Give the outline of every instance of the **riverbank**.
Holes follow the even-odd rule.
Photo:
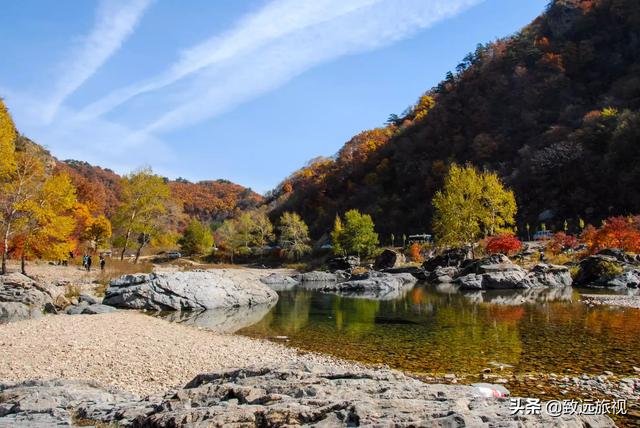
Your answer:
[[[312,353],[305,353],[277,344],[241,336],[222,334],[164,321],[138,312],[119,311],[100,315],[52,316],[0,325],[0,391],[7,411],[0,418],[11,426],[53,425],[66,423],[131,426],[136,424],[185,427],[197,422],[221,426],[228,424],[259,425],[266,420],[271,426],[323,423],[327,426],[346,426],[355,421],[365,424],[398,425],[457,425],[510,424],[517,420],[532,426],[614,426],[607,417],[566,415],[558,418],[545,414],[511,416],[508,400],[481,397],[475,388],[458,385],[430,385],[393,370],[365,366]]]
[[[18,382],[33,379],[52,379],[93,380],[103,385],[109,385],[139,395],[151,394],[182,386],[199,374],[215,370],[246,366],[284,365],[294,362],[319,364],[337,368],[352,365],[343,361],[310,353],[302,354],[294,349],[266,341],[239,336],[216,333],[166,321],[133,311],[119,311],[114,313],[95,315],[58,315],[0,325],[0,378],[4,382]]]

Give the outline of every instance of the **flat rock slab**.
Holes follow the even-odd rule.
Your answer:
[[[208,270],[206,271],[196,271],[126,275],[111,282],[104,299],[103,304],[121,308],[144,309],[158,311],[183,310],[197,310],[259,305],[265,305],[275,302],[278,298],[277,293],[259,281],[251,278],[241,278],[230,274],[225,270]]]
[[[329,371],[323,366],[294,365],[284,368],[259,367],[216,372],[198,375],[182,389],[170,392],[161,397],[150,397],[137,402],[129,400],[115,403],[91,401],[74,406],[78,419],[125,427],[137,426],[172,427],[203,426],[329,426],[334,427],[357,426],[472,426],[583,427],[614,427],[613,422],[606,416],[571,416],[551,417],[543,411],[540,415],[511,415],[508,399],[485,398],[477,388],[466,386],[436,385],[427,384],[394,371],[361,368]]]

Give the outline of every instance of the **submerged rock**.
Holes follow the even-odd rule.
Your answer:
[[[96,424],[110,424],[126,427],[137,426],[176,427],[199,426],[390,426],[583,426],[613,427],[613,422],[606,416],[587,416],[567,415],[552,417],[543,410],[539,415],[511,414],[509,401],[503,398],[485,397],[483,392],[472,386],[460,386],[427,384],[394,371],[381,369],[328,369],[322,366],[292,365],[284,368],[259,367],[221,371],[198,375],[183,388],[160,396],[153,396],[140,401],[122,398],[114,402],[108,397],[93,396],[82,403],[67,402],[67,408],[74,408],[78,419]],[[9,398],[14,414],[20,414],[21,408],[10,389],[3,391]],[[42,404],[41,412],[48,406],[62,407],[52,399]]]
[[[112,282],[106,293],[103,304],[122,308],[143,309],[158,311],[179,310],[197,310],[244,306],[264,305],[277,301],[278,297],[276,293],[261,282],[248,279],[239,279],[228,274],[223,270],[210,270],[206,271],[196,271],[126,275]]]

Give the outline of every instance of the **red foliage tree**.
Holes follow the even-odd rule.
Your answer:
[[[563,232],[559,232],[554,234],[547,244],[546,248],[550,253],[554,254],[558,254],[564,250],[571,249],[575,249],[578,244],[578,239],[575,237],[567,234]]]
[[[640,222],[637,217],[635,218],[619,216],[620,217],[609,217],[603,224],[601,228],[597,229],[592,226],[588,226],[581,235],[581,240],[588,246],[591,253],[607,248],[616,248],[630,252],[640,252]]]
[[[495,254],[495,253],[510,254],[514,253],[518,251],[522,248],[522,243],[518,238],[511,234],[503,234],[501,235],[493,236],[486,238],[486,250],[488,253]]]

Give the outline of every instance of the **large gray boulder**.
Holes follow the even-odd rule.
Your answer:
[[[529,271],[524,279],[524,283],[529,287],[533,288],[538,287],[566,287],[571,285],[573,281],[568,267],[564,266],[545,264],[541,263],[536,265]]]
[[[574,279],[574,285],[579,286],[592,287],[590,286],[599,287],[607,286],[609,281],[624,273],[625,269],[625,265],[614,256],[603,254],[595,254],[584,259],[579,263],[577,273]]]
[[[326,291],[336,292],[342,295],[346,295],[356,297],[363,297],[381,300],[387,300],[399,297],[406,291],[413,287],[418,280],[411,273],[404,273],[394,274],[372,271],[365,274],[356,276],[347,281],[334,283],[324,283],[321,290]]]
[[[88,403],[104,409],[110,408],[130,402],[138,402],[138,398],[130,394],[101,387],[97,383],[73,380],[34,380],[15,384],[0,384],[0,427],[16,427],[20,428],[74,426],[75,412],[75,407],[83,403]]]
[[[606,287],[617,288],[640,288],[640,269],[632,269],[614,277],[606,282]]]
[[[548,414],[543,401],[541,414],[511,414],[509,399],[483,396],[481,389],[470,386],[437,385],[425,383],[392,370],[362,368],[344,369],[331,369],[321,366],[299,364],[280,368],[258,367],[220,371],[198,375],[182,389],[169,392],[163,396],[152,396],[141,401],[125,400],[114,403],[103,400],[86,401],[74,406],[77,418],[91,424],[127,427],[257,426],[264,427],[297,426],[332,427],[363,426],[418,426],[441,427],[474,426],[581,427],[614,427],[613,421],[606,416],[564,415],[555,418]],[[20,413],[20,406],[16,405],[11,410]],[[9,400],[15,400],[8,390]]]
[[[3,323],[38,317],[42,314],[45,305],[51,305],[53,302],[52,294],[46,285],[41,284],[26,276],[19,273],[12,273],[5,275],[0,275],[0,324]]]
[[[339,256],[330,258],[326,261],[327,266],[331,272],[340,271],[350,271],[356,268],[360,265],[360,258],[356,256]]]
[[[432,272],[437,268],[450,266],[459,267],[466,261],[472,259],[472,254],[469,248],[453,248],[445,251],[439,255],[430,258],[423,263],[423,268],[428,272]]]
[[[252,279],[243,279],[236,275],[232,275],[222,270],[209,270],[205,271],[196,271],[127,275],[112,281],[106,292],[103,304],[121,308],[144,309],[158,311],[183,310],[198,310],[231,307],[263,305],[277,301],[278,297],[276,292],[260,282]]]
[[[334,273],[319,271],[314,271],[295,275],[293,278],[298,281],[305,283],[306,282],[337,282],[337,275]]]
[[[260,282],[266,285],[275,290],[287,290],[292,288],[296,286],[299,282],[299,281],[290,276],[279,273],[273,273],[264,277],[260,278]]]
[[[518,289],[529,288],[529,285],[524,282],[527,272],[522,268],[515,264],[501,260],[480,260],[467,268],[462,270],[454,282],[460,285],[462,290],[484,290]],[[491,262],[498,261],[498,263],[490,264],[484,264],[484,262]]]
[[[411,274],[419,280],[424,280],[428,279],[428,275],[422,267],[412,266],[403,266],[405,267],[391,268],[382,270],[381,272],[394,274],[407,273]]]

